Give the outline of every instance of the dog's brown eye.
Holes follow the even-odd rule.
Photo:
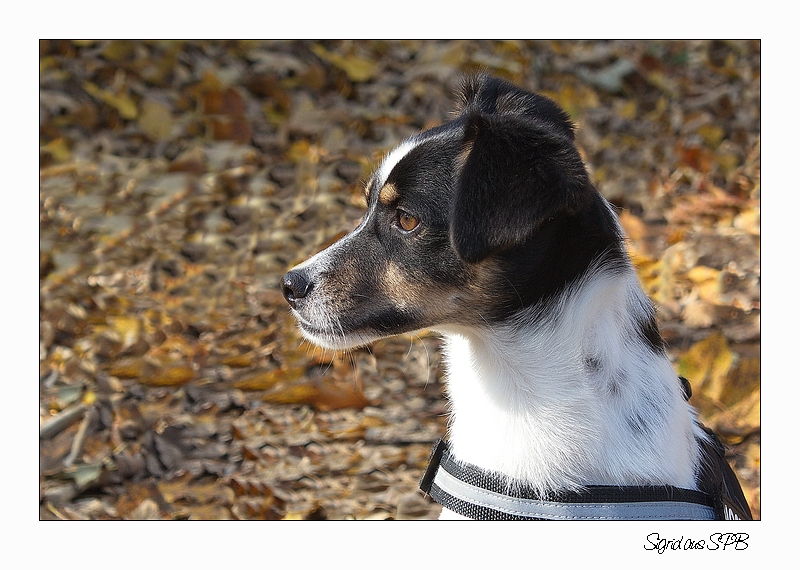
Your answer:
[[[411,231],[417,227],[419,223],[418,219],[408,213],[403,211],[399,211],[398,216],[398,222],[402,229],[406,231]]]

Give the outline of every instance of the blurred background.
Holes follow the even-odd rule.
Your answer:
[[[425,333],[386,340],[345,355],[316,349],[301,339],[277,285],[286,270],[352,229],[363,211],[361,185],[386,151],[415,131],[446,121],[463,74],[482,69],[554,98],[578,125],[577,140],[598,189],[619,209],[642,285],[654,301],[676,370],[691,380],[701,419],[730,446],[730,458],[757,519],[760,512],[760,41],[92,41],[42,40],[40,48],[40,519],[435,519],[439,508],[415,490],[433,442],[445,433],[447,413],[436,337]]]

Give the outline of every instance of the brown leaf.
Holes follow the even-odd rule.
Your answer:
[[[354,387],[349,389],[335,388],[325,386],[320,388],[318,393],[311,403],[318,409],[324,411],[336,410],[346,408],[354,408],[361,409],[371,404],[360,389]]]
[[[202,148],[197,146],[193,146],[181,154],[171,162],[168,168],[168,172],[182,172],[201,173],[205,172],[205,155]]]
[[[234,387],[246,391],[252,391],[265,390],[271,388],[280,382],[293,380],[302,376],[305,370],[298,368],[286,369],[278,369],[250,374],[233,383]]]
[[[184,477],[178,480],[157,482],[157,489],[170,504],[180,500],[186,500],[198,504],[217,504],[223,506],[230,506],[235,498],[235,491],[220,481],[197,483],[191,483],[188,477]]]
[[[249,353],[233,355],[222,359],[222,364],[236,368],[242,368],[251,366],[253,361],[256,356],[254,352],[249,352]]]
[[[211,137],[215,140],[228,140],[243,143],[248,143],[252,136],[252,129],[247,118],[240,116],[221,116],[210,118]]]
[[[122,359],[109,368],[108,373],[119,378],[139,378],[139,377],[152,374],[155,370],[155,366],[143,358],[130,358]]]
[[[243,115],[246,110],[246,103],[237,90],[231,87],[223,89],[213,89],[209,90],[204,94],[203,103],[203,110],[206,115]]]
[[[312,402],[317,396],[319,392],[317,388],[310,384],[295,384],[276,390],[264,395],[262,399],[267,402],[279,404],[307,404]]]
[[[126,486],[125,492],[121,494],[114,505],[119,517],[125,519],[131,518],[138,519],[142,516],[142,512],[135,516],[131,516],[138,507],[145,501],[150,501],[155,508],[156,512],[162,510],[167,512],[171,510],[156,486],[151,482],[145,482],[141,483],[132,483]],[[160,515],[158,518],[167,518]],[[152,509],[147,510],[152,514]]]
[[[343,387],[339,386],[333,387],[305,383],[288,386],[271,392],[263,396],[264,401],[281,404],[308,404],[322,411],[328,411],[349,408],[356,408],[360,409],[370,404],[360,389],[352,387]]]
[[[184,510],[188,515],[189,520],[203,520],[207,521],[230,520],[233,518],[230,508],[214,503],[209,503],[207,504],[186,506]]]

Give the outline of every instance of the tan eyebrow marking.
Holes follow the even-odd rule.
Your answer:
[[[394,184],[388,183],[383,186],[380,192],[378,198],[381,203],[387,206],[391,205],[394,202],[398,199],[400,195],[397,189]]]

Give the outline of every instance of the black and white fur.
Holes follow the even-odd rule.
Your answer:
[[[444,335],[448,394],[452,409],[449,436],[455,458],[528,484],[544,494],[591,485],[669,485],[696,490],[700,459],[697,438],[706,438],[683,394],[681,385],[667,357],[651,304],[641,288],[625,249],[623,232],[611,207],[592,185],[574,142],[573,124],[551,99],[523,91],[504,81],[481,74],[465,82],[454,120],[409,138],[386,156],[366,186],[367,212],[354,232],[287,273],[281,286],[306,338],[326,348],[347,349],[391,335],[429,328]]]

